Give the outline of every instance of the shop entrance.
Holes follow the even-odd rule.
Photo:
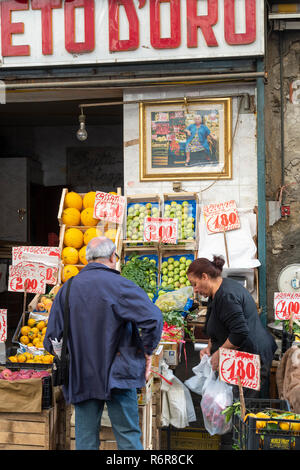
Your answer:
[[[115,191],[119,187],[123,188],[123,117],[122,106],[116,105],[89,108],[86,112],[86,129],[88,134],[87,141],[79,141],[76,136],[79,125],[79,104],[105,101],[105,98],[85,99],[85,95],[66,89],[64,99],[31,101],[25,92],[18,102],[8,102],[0,107],[0,119],[2,123],[0,131],[1,144],[0,157],[0,208],[2,219],[0,226],[0,260],[2,279],[0,291],[0,304],[8,307],[8,328],[14,330],[22,309],[22,295],[7,292],[8,267],[11,262],[11,246],[24,244],[37,246],[58,245],[59,226],[57,216],[62,191],[64,187],[77,192],[85,192],[100,189],[106,192]],[[79,99],[65,99],[72,93]],[[113,101],[109,95],[106,99]]]

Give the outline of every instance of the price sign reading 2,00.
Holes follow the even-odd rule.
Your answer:
[[[256,390],[260,390],[260,357],[257,355],[230,349],[220,348],[219,369],[219,373],[220,379],[230,384],[235,385],[239,385],[239,379],[242,386]]]

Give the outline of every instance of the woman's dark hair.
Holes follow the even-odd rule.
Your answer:
[[[199,258],[193,261],[190,265],[187,271],[187,274],[192,274],[197,277],[201,278],[203,273],[205,273],[212,278],[216,278],[220,276],[222,272],[223,266],[225,262],[224,258],[220,256],[213,256],[213,262],[205,258]]]

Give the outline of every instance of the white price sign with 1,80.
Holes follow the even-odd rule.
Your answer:
[[[234,230],[240,228],[240,222],[237,211],[236,202],[233,200],[228,202],[218,203],[214,203],[207,205],[203,207],[203,212],[207,230],[208,234],[221,233],[219,232]]]
[[[178,219],[170,218],[158,218],[146,217],[144,223],[144,236],[143,238],[144,242],[159,242],[169,244],[176,244],[178,240]]]
[[[260,357],[261,356],[231,349],[220,348],[219,367],[219,373],[220,379],[232,385],[239,385],[238,377],[239,376],[242,387],[250,388],[256,390],[260,390]]]
[[[293,320],[300,320],[300,293],[296,293],[274,292],[274,315],[276,320],[289,320],[293,316]]]
[[[5,342],[7,339],[7,309],[0,309],[0,343],[3,342]]]

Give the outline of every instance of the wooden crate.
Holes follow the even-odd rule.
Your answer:
[[[161,285],[162,277],[162,263],[171,257],[177,258],[177,259],[181,257],[187,257],[192,259],[193,260],[197,258],[197,250],[187,250],[189,249],[184,250],[181,246],[173,246],[173,250],[168,247],[161,247],[160,254],[160,259],[159,264],[160,268],[159,277],[159,285]]]
[[[161,405],[162,401],[161,392],[161,378],[154,378],[152,390],[152,450],[160,450],[161,446],[161,434],[160,430],[161,426]]]
[[[199,225],[200,209],[199,194],[194,192],[174,192],[172,193],[163,194],[162,213],[162,217],[164,217],[164,212],[166,204],[172,201],[177,201],[180,203],[184,201],[193,201],[195,205],[195,218],[194,225],[195,223],[194,232],[194,240],[179,239],[177,245],[164,245],[164,249],[193,250],[197,250],[199,243]]]
[[[53,407],[38,413],[0,413],[0,450],[55,450],[56,446],[57,418],[57,409]]]
[[[134,240],[127,237],[127,216],[128,206],[131,204],[135,204],[156,203],[158,206],[158,218],[161,214],[161,200],[159,194],[138,194],[136,195],[126,196],[126,213],[124,218],[123,233],[124,233],[123,244],[124,248],[131,249],[129,248],[140,249],[144,251],[151,250],[154,246],[157,250],[159,243],[152,243],[148,245],[144,245],[142,240]]]

